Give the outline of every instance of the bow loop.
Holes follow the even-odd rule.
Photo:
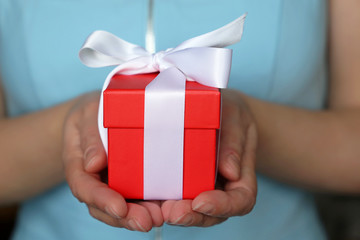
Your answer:
[[[243,25],[246,14],[230,23],[216,30],[185,41],[176,47],[172,48],[152,54],[148,52],[143,48],[137,45],[128,42],[110,33],[103,31],[96,31],[90,35],[79,52],[79,57],[84,64],[90,67],[102,67],[106,66],[119,65],[116,69],[115,74],[135,74],[155,72],[161,72],[170,67],[175,67],[185,74],[188,79],[196,81],[204,85],[222,88],[226,87],[230,69],[231,57],[230,50],[221,48],[238,42],[241,38],[243,30]]]
[[[182,50],[172,52],[163,56],[162,60],[167,67],[176,66],[187,78],[189,80],[195,81],[203,85],[219,88],[226,88],[228,83],[229,75],[231,67],[232,51],[231,49],[218,48],[202,47],[196,47],[194,48],[189,48]]]

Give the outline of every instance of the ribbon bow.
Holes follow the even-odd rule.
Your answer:
[[[144,140],[144,199],[182,199],[182,175],[184,120],[185,88],[186,79],[191,80],[210,87],[223,88],[227,87],[231,66],[232,50],[223,48],[240,41],[243,31],[243,26],[246,15],[245,14],[232,22],[216,30],[185,41],[176,47],[152,54],[148,52],[143,48],[119,38],[112,34],[104,31],[95,31],[86,40],[79,53],[80,60],[88,67],[101,67],[118,65],[107,77],[103,85],[102,92],[106,89],[112,77],[116,74],[130,75],[144,73],[161,72],[145,89]],[[107,131],[103,125],[103,98],[101,94],[98,119],[98,125],[101,138],[107,153]],[[159,188],[167,195],[154,194],[154,189]],[[177,173],[170,171],[159,172],[159,168],[164,169],[176,169]],[[170,186],[164,188],[164,183]]]

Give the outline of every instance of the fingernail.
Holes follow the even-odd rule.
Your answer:
[[[175,220],[173,223],[173,224],[180,225],[187,225],[191,224],[193,220],[193,216],[190,214],[186,214],[184,215],[183,215]]]
[[[88,169],[93,164],[96,154],[96,149],[94,148],[89,148],[85,151],[84,155],[85,163],[85,169]]]
[[[215,209],[214,205],[207,203],[202,202],[202,203],[197,204],[193,209],[195,211],[200,212],[207,215],[211,215],[215,210]]]
[[[146,232],[145,228],[144,228],[140,225],[136,219],[132,219],[128,221],[128,224],[131,229],[132,230],[144,232]]]
[[[112,207],[107,206],[106,205],[105,210],[107,213],[108,214],[113,217],[119,219],[121,218],[115,211]]]

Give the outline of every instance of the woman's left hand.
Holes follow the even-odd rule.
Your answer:
[[[174,225],[208,227],[220,223],[233,216],[240,216],[249,213],[253,208],[256,201],[257,189],[255,169],[255,161],[257,145],[257,130],[255,121],[249,109],[243,100],[239,92],[232,90],[223,90],[222,122],[218,171],[219,171],[218,184],[220,183],[220,189],[204,192],[200,194],[193,200],[169,200],[162,203],[162,212],[165,222]]]

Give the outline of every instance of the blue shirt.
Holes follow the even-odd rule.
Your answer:
[[[311,109],[323,108],[326,91],[325,49],[326,45],[326,0],[299,0],[295,1],[279,0],[155,0],[154,23],[157,51],[173,47],[187,39],[215,29],[248,12],[243,38],[241,42],[232,47],[234,51],[230,86],[251,95],[264,100]],[[55,105],[86,92],[101,88],[103,81],[110,69],[90,69],[82,65],[76,56],[83,42],[92,31],[100,29],[111,32],[131,42],[144,46],[147,18],[147,0],[141,0],[0,0],[0,65],[8,112],[9,116],[16,116]],[[243,217],[234,217],[221,224],[208,228],[163,226],[163,239],[265,239],[270,240],[295,239],[325,239],[324,233],[318,220],[311,195],[301,190],[258,175],[258,193],[257,204],[251,213]],[[92,218],[88,213],[86,206],[73,197],[66,182],[24,203],[20,211],[13,239],[18,240],[35,239],[40,240],[59,239],[153,239],[154,231],[147,233],[133,232],[108,226]]]

